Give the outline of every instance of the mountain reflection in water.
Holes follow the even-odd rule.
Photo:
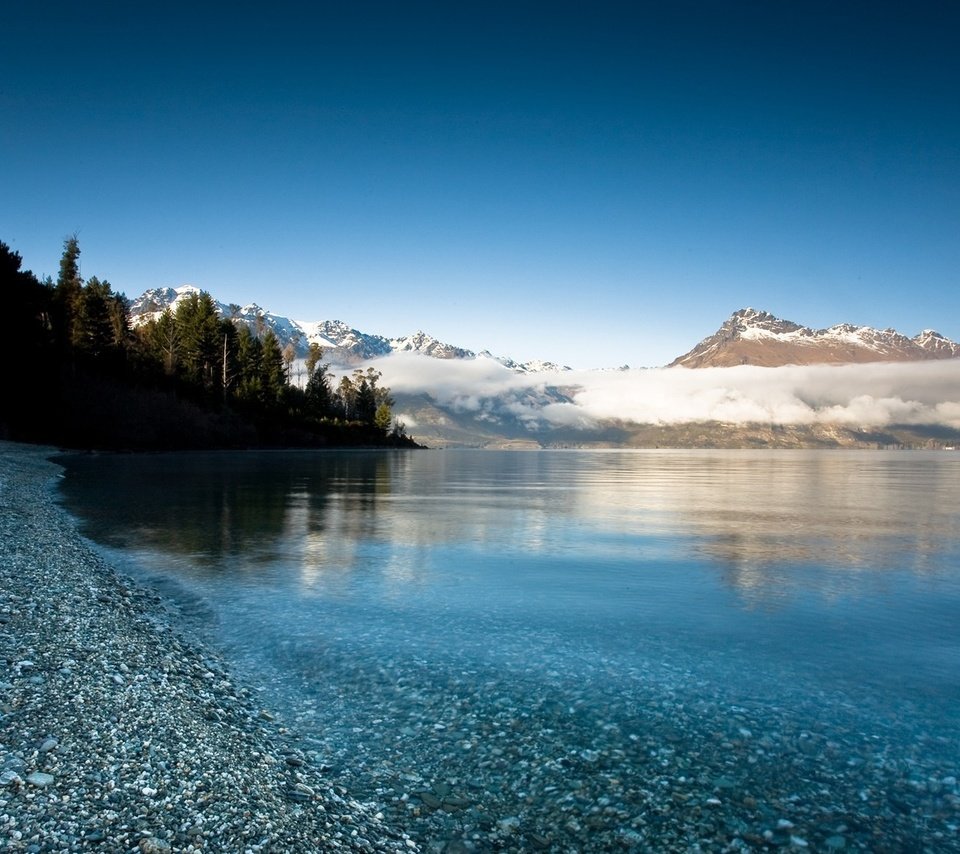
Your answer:
[[[414,454],[277,452],[71,458],[71,470],[97,470],[95,480],[68,479],[66,497],[100,509],[87,523],[90,535],[111,545],[147,547],[189,557],[199,571],[256,573],[258,566],[282,559],[310,586],[325,572],[339,576],[360,568],[361,543],[393,544],[393,577],[417,577],[417,561],[402,560],[400,553],[442,545],[492,546],[496,552],[647,560],[691,555],[707,561],[750,600],[799,588],[826,595],[852,589],[842,571],[871,573],[891,569],[935,574],[944,572],[943,550],[954,547],[960,533],[960,460],[939,453],[660,451],[656,452],[495,452]],[[832,575],[825,590],[823,573],[800,573],[802,565],[830,568]],[[474,462],[465,474],[450,462],[464,456]]]

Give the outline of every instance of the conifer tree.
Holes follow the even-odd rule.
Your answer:
[[[263,349],[260,341],[246,325],[240,327],[238,334],[237,347],[237,398],[245,402],[259,402],[262,397],[262,375]]]
[[[127,348],[130,338],[130,321],[128,301],[123,294],[112,294],[108,300],[108,310],[111,332],[111,343],[114,348],[122,350]]]
[[[78,301],[82,287],[79,265],[80,250],[78,238],[76,234],[64,239],[64,248],[60,263],[60,269],[55,290],[54,301],[56,312],[56,330],[58,339],[64,349],[69,348],[75,340],[74,324]]]
[[[181,362],[184,379],[199,389],[210,390],[220,385],[222,348],[219,318],[214,302],[207,292],[192,294],[180,302],[174,316],[182,342]]]
[[[355,418],[363,424],[374,425],[377,406],[375,390],[366,377],[360,376],[354,384],[356,388],[355,409]]]
[[[305,390],[306,402],[306,411],[312,417],[318,420],[336,415],[336,411],[333,393],[330,385],[327,365],[320,364],[315,366],[311,373]]]
[[[171,310],[168,306],[158,318],[147,325],[144,337],[147,341],[147,348],[150,353],[162,366],[164,374],[169,377],[175,376],[179,362],[181,346],[181,339],[180,330]]]
[[[281,401],[286,385],[286,374],[283,354],[276,336],[272,330],[267,328],[262,338],[263,358],[262,376],[265,399],[265,403],[272,404]]]
[[[74,300],[73,322],[71,332],[71,345],[80,352],[95,358],[101,357],[112,345],[115,338],[110,309],[114,296],[109,282],[101,282],[95,275],[77,293]]]
[[[81,252],[77,235],[75,234],[64,240],[64,250],[62,254],[57,285],[58,290],[67,292],[74,296],[78,293],[82,283],[79,267],[79,257]]]

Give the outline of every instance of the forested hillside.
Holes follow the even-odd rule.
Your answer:
[[[293,352],[284,352],[271,329],[252,330],[220,317],[210,296],[202,292],[134,331],[129,324],[127,299],[95,275],[84,282],[80,275],[78,239],[66,238],[57,280],[39,281],[33,273],[22,269],[22,257],[0,241],[0,291],[7,314],[6,333],[0,337],[3,377],[0,392],[0,437],[88,448],[153,449],[273,446],[415,446],[392,416],[390,390],[380,385],[376,370],[358,371],[334,384],[319,347],[312,347],[306,363],[307,381],[303,389],[291,383]]]

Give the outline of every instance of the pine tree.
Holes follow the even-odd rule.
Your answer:
[[[75,234],[64,240],[64,249],[60,263],[60,269],[57,284],[58,290],[65,291],[75,297],[82,285],[82,281],[79,269],[79,257],[81,253],[77,235]]]
[[[181,366],[184,379],[197,388],[209,391],[219,386],[222,372],[222,341],[219,318],[214,302],[207,292],[189,296],[180,302],[174,316],[182,342]]]
[[[108,300],[108,312],[112,336],[111,343],[114,348],[122,350],[126,349],[130,341],[130,322],[128,301],[123,294],[113,294]]]
[[[75,339],[74,325],[78,302],[82,287],[79,264],[80,249],[77,234],[64,239],[64,248],[60,263],[60,269],[54,296],[56,334],[62,348],[69,349]]]
[[[265,400],[268,405],[276,404],[282,400],[286,384],[286,374],[283,355],[277,338],[274,332],[268,328],[265,332],[262,339],[263,353],[263,361],[262,376]]]
[[[377,407],[375,390],[366,377],[361,376],[358,382],[355,382],[356,389],[355,414],[354,418],[364,424],[373,425],[374,423]]]
[[[115,338],[110,307],[114,301],[111,287],[108,282],[101,282],[95,275],[79,290],[74,300],[73,322],[71,332],[71,344],[75,349],[88,356],[95,358],[101,357],[112,347]]]
[[[164,373],[168,378],[176,375],[179,363],[181,350],[181,336],[179,327],[171,310],[168,306],[162,313],[159,318],[150,322],[146,327],[142,337],[146,340],[148,352],[162,367]]]
[[[250,403],[260,402],[262,398],[262,377],[263,349],[260,341],[246,325],[240,327],[238,332],[236,361],[238,374],[236,395],[239,400]]]
[[[333,394],[330,384],[327,366],[319,363],[312,371],[305,390],[306,402],[306,410],[309,416],[317,420],[336,416],[336,408]]]

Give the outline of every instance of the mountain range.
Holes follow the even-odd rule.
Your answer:
[[[473,359],[479,356],[494,359],[512,370],[522,373],[540,371],[570,370],[550,362],[539,361],[519,363],[505,357],[495,357],[487,351],[478,354],[466,349],[442,342],[422,331],[397,339],[362,332],[339,320],[299,321],[267,311],[254,303],[243,306],[222,303],[214,298],[214,302],[221,316],[249,326],[254,331],[272,330],[283,348],[292,343],[298,356],[305,357],[310,344],[319,344],[323,349],[324,361],[335,367],[349,367],[365,361],[400,352],[412,352],[438,359]],[[175,310],[179,302],[202,291],[191,284],[176,288],[168,287],[147,290],[129,304],[131,323],[135,327],[157,318],[167,309]]]
[[[934,331],[925,330],[911,338],[891,328],[883,330],[843,323],[819,331],[751,307],[735,311],[717,330],[686,353],[673,360],[668,367],[700,368],[745,365],[776,367],[787,365],[850,364],[960,358],[960,345]],[[441,341],[422,331],[398,338],[362,332],[339,320],[299,321],[270,312],[253,303],[245,306],[214,301],[220,314],[257,331],[271,328],[283,347],[292,344],[299,356],[305,356],[311,342],[323,347],[325,361],[336,367],[347,367],[395,353],[411,352],[443,360],[489,358],[518,373],[570,371],[569,367],[545,361],[516,362],[505,356],[493,356],[488,350],[478,353]],[[147,290],[129,304],[132,324],[138,326],[158,317],[167,307],[174,311],[180,301],[201,291],[192,285]]]
[[[749,307],[734,313],[717,331],[671,363],[669,367],[729,367],[745,364],[768,367],[788,365],[837,364],[960,358],[960,345],[931,330],[925,330],[911,339],[891,328],[882,330],[845,323],[818,331]]]
[[[395,401],[394,411],[417,440],[433,447],[625,447],[629,448],[872,447],[960,447],[960,345],[929,329],[911,338],[893,330],[841,324],[819,331],[750,307],[736,312],[713,334],[663,368],[579,371],[546,362],[521,363],[444,343],[421,331],[398,339],[362,332],[341,321],[295,321],[255,306],[227,305],[214,300],[221,315],[258,331],[272,329],[283,346],[292,345],[301,357],[313,342],[324,348],[323,360],[335,370],[347,371],[368,360],[376,360]],[[185,286],[150,290],[130,303],[131,323],[141,325],[199,290]]]

